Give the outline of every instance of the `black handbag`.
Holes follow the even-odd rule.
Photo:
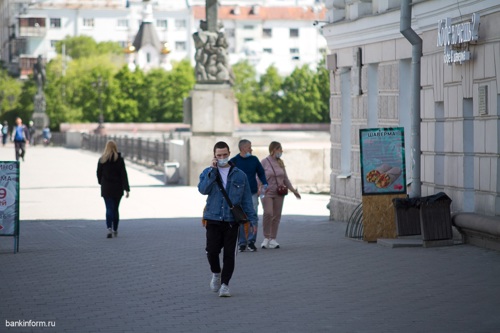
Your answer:
[[[246,214],[240,204],[233,205],[227,194],[227,193],[222,184],[218,171],[217,169],[217,173],[216,180],[218,185],[230,208],[231,212],[233,215],[235,222],[239,224],[244,224],[249,222],[248,218]]]

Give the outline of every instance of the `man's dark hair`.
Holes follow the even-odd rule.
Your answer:
[[[214,145],[213,151],[215,155],[216,148],[217,149],[222,149],[227,148],[229,153],[230,150],[229,147],[227,143],[222,141],[220,141],[218,142]]]

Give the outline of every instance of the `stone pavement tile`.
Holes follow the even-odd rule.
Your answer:
[[[0,332],[40,332],[40,329],[13,329],[4,327],[5,320],[55,320],[57,327],[49,332],[271,332],[497,332],[500,322],[497,312],[500,305],[500,253],[466,245],[437,248],[388,248],[344,238],[345,223],[328,221],[324,196],[305,196],[301,202],[287,197],[279,233],[280,249],[238,253],[235,273],[230,285],[233,297],[222,299],[208,289],[210,274],[204,250],[205,236],[199,217],[204,200],[193,187],[164,187],[155,175],[128,163],[132,189],[131,198],[123,202],[119,238],[105,239],[104,208],[95,179],[96,154],[58,148],[48,149],[31,147],[22,168],[21,198],[22,212],[20,253],[12,254],[12,238],[0,237]],[[0,159],[14,152],[0,147]]]
[[[198,220],[189,218],[165,219],[122,220],[119,238],[106,240],[102,221],[24,221],[20,253],[12,255],[8,239],[0,239],[0,262],[2,266],[0,321],[24,319],[56,320],[58,332],[243,332],[254,331],[279,332],[475,332],[480,323],[484,332],[495,332],[500,324],[496,311],[500,303],[498,284],[500,253],[464,245],[444,248],[411,248],[391,249],[343,238],[345,224],[329,222],[325,217],[284,216],[279,235],[280,249],[238,253],[235,273],[230,285],[233,298],[222,299],[208,289],[210,274],[204,251],[204,231]]]

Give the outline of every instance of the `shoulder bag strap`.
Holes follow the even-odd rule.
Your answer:
[[[273,165],[272,167],[272,162],[267,158],[266,158],[268,161],[272,169],[274,174],[275,174],[275,178],[277,185],[279,185],[276,173],[275,172]]]
[[[234,206],[228,196],[226,191],[223,186],[222,181],[220,178],[220,175],[218,170],[217,168],[216,181],[221,191],[229,206],[232,209]]]

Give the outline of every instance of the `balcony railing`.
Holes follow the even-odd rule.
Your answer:
[[[21,26],[19,29],[19,36],[22,37],[43,37],[45,36],[47,32],[47,28],[46,27],[42,27],[26,26],[25,27]]]

